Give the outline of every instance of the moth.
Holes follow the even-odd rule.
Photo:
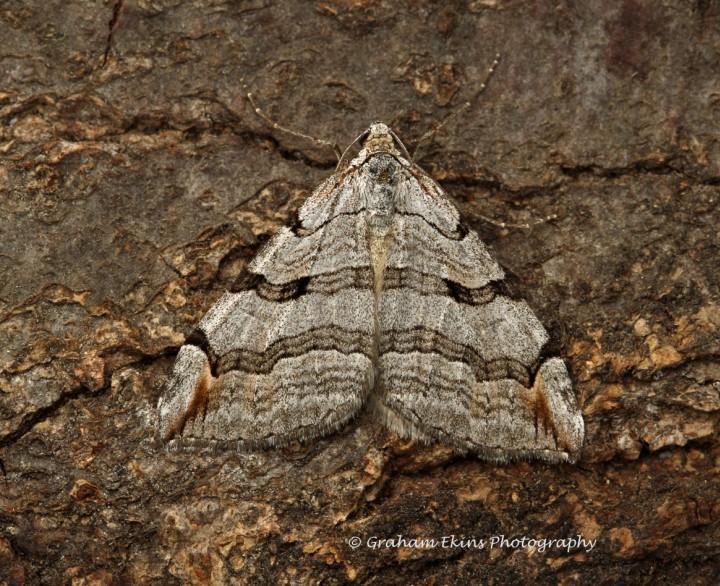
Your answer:
[[[341,428],[363,408],[370,408],[393,433],[422,442],[439,442],[494,462],[534,458],[557,462],[575,462],[583,445],[584,427],[567,368],[560,358],[541,355],[549,335],[524,301],[512,299],[502,292],[503,271],[474,232],[461,223],[459,212],[439,186],[412,161],[404,145],[387,125],[375,122],[357,138],[362,150],[348,165],[344,154],[337,169],[303,204],[293,225],[281,229],[258,253],[234,287],[211,308],[181,348],[158,405],[159,429],[163,440],[178,439],[183,446],[211,446],[241,450],[282,446],[323,436]]]

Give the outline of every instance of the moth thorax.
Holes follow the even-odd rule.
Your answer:
[[[395,151],[394,143],[392,137],[389,135],[372,135],[364,142],[364,147],[369,153],[380,152]]]
[[[368,136],[364,142],[363,146],[367,151],[368,153],[381,152],[397,152],[394,143],[394,139],[388,126],[381,123],[375,123],[370,126]]]

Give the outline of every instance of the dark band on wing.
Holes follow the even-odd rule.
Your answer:
[[[457,303],[474,306],[480,306],[491,302],[500,291],[500,286],[496,281],[479,288],[472,288],[466,287],[449,279],[445,279],[411,269],[386,268],[383,284],[383,290],[402,289],[406,290],[410,289],[421,295],[438,295],[452,297]]]
[[[488,361],[482,358],[476,350],[444,336],[438,332],[421,327],[407,330],[396,330],[383,333],[380,344],[380,355],[390,352],[405,354],[416,352],[431,354],[438,354],[449,361],[466,363],[473,371],[476,381],[484,381],[512,379],[527,387],[531,385],[531,368],[516,360],[507,358]]]
[[[187,338],[185,341],[185,345],[194,345],[204,352],[208,359],[212,374],[215,376],[217,361],[217,357],[209,341],[205,332],[201,328],[196,328]]]
[[[331,295],[345,289],[352,288],[363,290],[370,290],[373,285],[372,269],[367,268],[349,268],[329,273],[300,279],[282,284],[275,284],[268,282],[264,276],[253,273],[248,273],[238,280],[231,291],[235,293],[253,290],[261,298],[265,300],[280,303],[296,299],[307,293],[319,293]]]
[[[372,360],[373,354],[373,338],[364,331],[350,331],[337,326],[331,326],[311,329],[297,336],[281,339],[274,343],[262,352],[256,352],[244,349],[240,349],[232,351],[219,358],[217,364],[217,373],[221,374],[236,370],[257,374],[267,374],[271,372],[278,360],[300,356],[313,351],[321,351],[334,350],[347,355],[354,354],[362,354]]]

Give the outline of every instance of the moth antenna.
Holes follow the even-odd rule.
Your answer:
[[[351,148],[361,140],[366,137],[369,133],[369,129],[363,132],[354,139],[342,153],[342,155],[338,157],[338,163],[335,170],[340,170],[344,163]]]
[[[255,113],[274,129],[287,133],[294,136],[308,140],[324,147],[328,147],[332,149],[337,158],[339,163],[343,155],[339,147],[336,143],[309,135],[290,129],[279,124],[273,120],[258,107],[253,97],[251,92],[247,91],[246,95]]]
[[[395,132],[390,129],[390,133],[398,145],[401,149],[403,154],[405,155],[408,160],[408,161],[412,161],[412,157],[411,156],[408,152],[404,144],[395,133]]]
[[[469,108],[476,99],[483,93],[499,62],[501,53],[497,53],[494,60],[488,69],[485,77],[478,91],[468,100],[463,103],[459,106],[445,118],[420,137],[415,146],[412,153],[412,159],[413,161],[421,145],[430,139],[440,130],[448,124],[460,114]]]
[[[552,214],[543,218],[539,218],[527,223],[511,223],[499,221],[483,215],[477,214],[473,214],[473,218],[474,216],[487,223],[501,228],[520,229],[528,229],[534,226],[552,221],[558,218],[557,214]]]

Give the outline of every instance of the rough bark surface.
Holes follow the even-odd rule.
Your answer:
[[[716,0],[579,2],[319,0],[49,2],[6,0],[0,11],[0,584],[414,584],[597,583],[720,584],[720,255],[720,4]],[[499,50],[503,60],[482,98],[420,150],[417,160],[452,195],[510,277],[515,295],[528,299],[572,371],[586,423],[586,444],[578,466],[523,463],[496,467],[449,451],[400,441],[365,414],[340,433],[310,444],[251,454],[167,453],[153,441],[154,406],[180,343],[271,233],[288,220],[301,201],[334,167],[333,152],[268,127],[253,113],[244,96],[246,84],[275,121],[346,146],[375,119],[389,123],[408,145],[478,90],[484,71]],[[531,546],[371,547],[371,543],[399,536],[440,540],[443,536],[597,540],[593,549]],[[501,229],[482,218],[518,223],[553,215],[558,218],[523,229]]]

